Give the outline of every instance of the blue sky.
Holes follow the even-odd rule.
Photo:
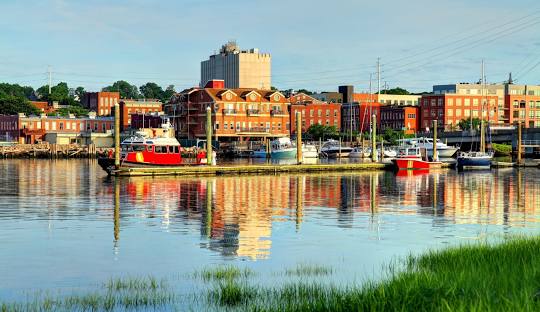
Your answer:
[[[52,66],[54,84],[65,80],[72,88],[81,85],[90,90],[97,90],[119,79],[139,85],[151,80],[163,86],[174,84],[178,90],[198,84],[200,63],[229,39],[234,39],[244,49],[256,47],[272,54],[272,84],[279,88],[304,88],[317,91],[333,91],[341,84],[354,84],[357,91],[368,90],[370,72],[375,72],[376,57],[381,57],[382,81],[393,87],[399,86],[415,91],[431,90],[433,84],[479,80],[481,58],[485,59],[488,83],[504,81],[511,70],[520,83],[540,84],[540,3],[536,0],[503,1],[499,0],[440,0],[380,1],[340,0],[329,1],[305,0],[240,1],[236,0],[164,1],[22,1],[0,0],[0,80],[37,87],[47,83],[46,77],[47,65]]]

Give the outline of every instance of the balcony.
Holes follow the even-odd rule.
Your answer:
[[[272,109],[270,112],[271,116],[281,116],[285,115],[284,111],[280,110]]]
[[[223,109],[223,115],[232,115],[237,114],[237,113],[236,109]]]
[[[256,116],[260,114],[260,111],[257,109],[249,109],[246,111],[248,116]]]
[[[270,128],[260,127],[253,127],[249,128],[245,127],[247,128],[237,128],[235,132],[238,133],[268,133],[270,132]]]

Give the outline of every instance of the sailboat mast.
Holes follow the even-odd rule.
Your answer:
[[[481,153],[485,153],[485,143],[484,122],[484,98],[485,86],[484,65],[484,60],[482,60],[481,75],[481,98],[480,119],[480,151]]]

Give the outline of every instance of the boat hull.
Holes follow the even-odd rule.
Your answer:
[[[441,168],[443,163],[439,162],[431,162],[413,158],[397,158],[392,160],[392,162],[398,170],[425,170]]]
[[[280,150],[272,151],[271,154],[271,158],[274,159],[291,159],[296,158],[296,149],[283,149],[285,150]]]
[[[443,149],[437,149],[437,153],[439,158],[450,158],[454,156],[458,150],[458,148],[447,148]],[[432,158],[433,156],[433,149],[431,148],[432,149],[427,149],[427,153],[428,157]]]
[[[458,168],[463,169],[490,169],[491,165],[491,158],[487,157],[478,158],[462,157],[458,157],[457,160],[457,164]]]

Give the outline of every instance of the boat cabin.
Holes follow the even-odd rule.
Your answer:
[[[121,158],[123,162],[134,163],[158,165],[177,165],[182,163],[181,150],[179,142],[174,138],[148,138],[141,136],[134,136],[124,140],[121,144]]]

